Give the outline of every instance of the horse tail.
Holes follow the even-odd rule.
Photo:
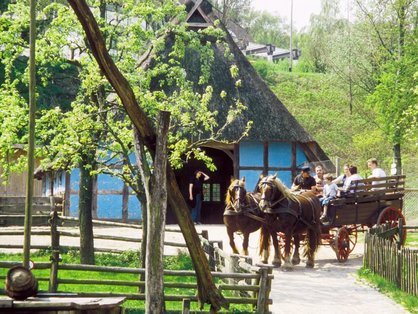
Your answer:
[[[269,229],[267,225],[265,224],[263,224],[260,230],[259,249],[259,255],[262,255],[264,251],[264,250],[268,250],[271,242],[271,238]]]
[[[313,256],[319,247],[321,243],[321,233],[322,235],[320,220],[319,218],[322,210],[321,206],[317,197],[307,198],[311,206],[312,217],[312,222],[307,228],[307,235],[306,244],[304,252],[304,256]]]

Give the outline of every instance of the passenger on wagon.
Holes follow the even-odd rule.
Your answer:
[[[293,191],[308,190],[312,190],[316,187],[316,182],[314,178],[310,175],[310,167],[306,166],[305,165],[302,169],[300,174],[296,176],[293,182],[291,189]]]
[[[368,177],[371,178],[377,178],[386,177],[386,173],[385,172],[382,168],[378,167],[378,163],[377,159],[373,158],[372,158],[367,161],[368,168],[372,170],[372,172],[371,176]]]
[[[354,181],[360,180],[364,179],[357,173],[357,167],[355,166],[350,166],[349,169],[349,175],[345,181],[345,182],[342,188],[342,192],[346,194],[349,193],[354,193],[354,191],[355,190],[351,189],[351,186]]]
[[[323,196],[319,199],[321,204],[323,207],[323,212],[321,218],[320,216],[321,223],[322,221],[325,225],[328,221],[328,206],[331,200],[335,198],[337,195],[338,189],[337,185],[333,182],[333,177],[331,174],[327,174],[324,176],[325,184],[323,190]]]
[[[386,177],[386,173],[385,172],[382,168],[378,167],[378,164],[377,159],[373,158],[372,158],[367,161],[368,168],[372,170],[372,174],[367,178],[381,178]],[[373,187],[372,190],[380,190],[385,189],[384,187]],[[378,185],[379,183],[383,183],[380,181],[373,181],[372,184],[372,186]]]
[[[325,183],[324,174],[324,170],[322,166],[323,165],[318,165],[315,167],[315,171],[316,175],[315,174],[314,178],[316,182],[316,191],[319,195],[320,194],[323,192],[323,188]]]
[[[343,167],[343,174],[342,174],[333,180],[333,183],[337,184],[339,186],[343,186],[347,177],[350,175],[349,169],[350,165],[349,164],[345,164]]]

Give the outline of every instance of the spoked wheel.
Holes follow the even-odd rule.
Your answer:
[[[350,248],[349,253],[351,253],[354,249],[357,243],[358,235],[358,229],[357,225],[354,224],[346,227],[349,234],[349,250]]]
[[[334,240],[334,247],[338,261],[342,263],[342,262],[346,262],[351,251],[350,246],[351,241],[350,240],[350,235],[348,230],[346,227],[342,227],[338,229],[336,236]]]
[[[393,228],[398,227],[399,223],[398,222],[399,219],[402,219],[402,224],[405,225],[406,223],[405,219],[400,209],[398,209],[391,207],[386,207],[379,215],[377,222],[378,226],[380,224],[389,224],[391,228]],[[395,241],[400,243],[402,245],[404,244],[406,239],[407,233],[405,229],[404,230],[403,228],[401,236],[397,233],[393,236],[389,238],[391,241]]]

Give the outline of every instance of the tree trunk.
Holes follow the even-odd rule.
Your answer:
[[[146,161],[145,149],[140,137],[139,131],[134,126],[133,134],[136,160],[141,176],[144,187],[144,191],[145,199],[149,199],[150,197],[149,191],[150,171],[149,167]],[[142,236],[140,256],[141,264],[141,268],[145,268],[146,254],[148,227],[147,220],[148,222],[148,212],[147,203],[142,197],[140,200],[142,211],[141,210],[142,226]],[[145,275],[140,273],[139,278],[140,281],[145,281]],[[143,287],[138,290],[142,293],[146,292]]]
[[[105,43],[96,21],[89,8],[85,0],[67,0],[78,18],[84,30],[92,52],[100,68],[120,98],[123,105],[129,117],[139,133],[141,140],[148,149],[153,157],[155,156],[156,135],[145,113],[138,104],[133,91],[129,83],[116,66],[106,49]],[[208,261],[202,248],[195,228],[192,222],[188,207],[183,197],[177,184],[173,170],[168,166],[167,177],[169,205],[174,209],[187,245],[195,268],[197,278],[199,302],[202,308],[204,303],[210,303],[214,312],[222,307],[228,308],[228,302],[221,294],[214,284],[212,276],[210,272]],[[142,67],[146,70],[150,63],[152,50],[149,49],[147,62],[142,63]]]
[[[80,245],[80,263],[93,265],[95,264],[94,249],[93,225],[92,220],[93,194],[93,187],[94,179],[90,172],[91,170],[90,165],[95,165],[95,158],[91,155],[83,155],[80,167],[80,175],[79,198],[79,211]]]
[[[148,222],[147,220],[148,229],[146,255],[146,267],[145,272],[146,276],[146,291],[145,295],[146,313],[164,313],[165,308],[164,303],[163,268],[164,234],[166,218],[167,202],[167,179],[166,175],[167,169],[167,136],[170,118],[170,113],[166,111],[160,112],[158,117],[157,132],[157,140],[156,153],[154,161],[154,170],[150,183],[151,197],[147,200],[148,216]]]
[[[395,167],[392,174],[396,175],[400,175],[402,174],[402,170],[401,153],[401,147],[399,143],[393,146],[393,150],[394,162]]]

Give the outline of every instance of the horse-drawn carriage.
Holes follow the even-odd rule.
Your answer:
[[[249,233],[261,228],[260,239],[260,252],[263,262],[267,262],[270,242],[272,240],[275,251],[273,263],[279,266],[284,258],[286,268],[299,263],[299,240],[305,240],[305,254],[308,258],[307,267],[313,267],[314,261],[314,254],[320,244],[330,245],[334,250],[340,263],[346,261],[357,243],[357,234],[374,225],[389,222],[393,225],[397,225],[399,219],[405,220],[402,211],[405,176],[394,176],[353,181],[349,194],[335,199],[329,205],[329,224],[323,225],[320,221],[321,207],[317,196],[311,192],[302,193],[297,195],[292,193],[274,176],[267,176],[261,180],[258,186],[259,193],[247,193],[244,188],[244,182],[240,180],[233,180],[228,190],[227,205],[224,216],[224,220],[234,253],[238,253],[233,238],[233,232],[240,231],[244,236],[244,254],[247,254],[248,241]],[[396,240],[403,242],[407,234],[403,234]],[[292,260],[289,259],[294,246]]]
[[[351,192],[343,197],[336,198],[330,202],[329,211],[330,224],[321,227],[322,231],[322,244],[328,244],[336,251],[337,259],[341,262],[345,262],[357,243],[357,236],[359,232],[363,232],[365,229],[377,224],[389,223],[394,226],[398,224],[400,218],[405,225],[405,219],[402,213],[405,180],[405,176],[389,176],[391,177],[373,178],[354,181],[351,188]],[[407,234],[404,232],[401,236],[393,239],[403,243]]]

